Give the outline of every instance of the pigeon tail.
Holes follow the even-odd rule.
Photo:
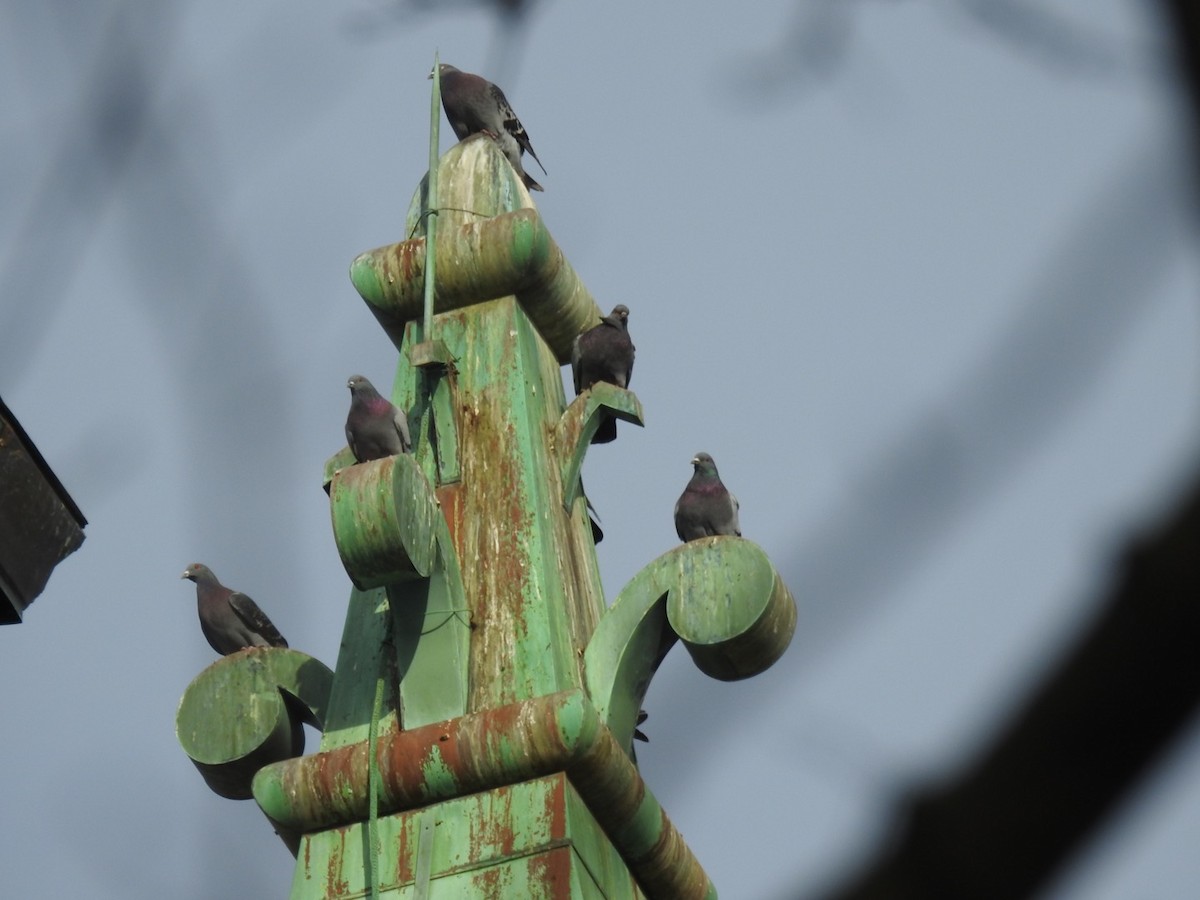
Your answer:
[[[593,444],[602,444],[611,442],[615,440],[617,436],[617,426],[615,416],[607,415],[596,430],[591,442]]]

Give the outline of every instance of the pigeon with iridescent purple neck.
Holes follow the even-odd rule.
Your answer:
[[[198,611],[203,634],[215,651],[223,655],[228,655],[248,647],[288,647],[287,642],[254,601],[243,593],[229,589],[220,583],[213,572],[204,564],[194,563],[186,568],[181,577],[196,583]]]
[[[741,535],[738,517],[739,504],[735,496],[728,491],[720,479],[715,463],[709,454],[700,451],[691,461],[694,468],[694,474],[676,504],[674,514],[676,530],[680,539],[686,542],[713,535]]]
[[[394,405],[379,393],[368,379],[360,375],[354,375],[346,383],[352,394],[351,406],[345,425],[346,438],[357,462],[361,463],[407,452],[412,448],[406,413]]]
[[[544,191],[543,187],[523,170],[521,155],[526,152],[545,170],[533,149],[528,134],[500,88],[480,76],[462,71],[451,65],[442,63],[439,67],[443,108],[457,138],[461,141],[474,134],[483,133],[495,140],[529,190]]]

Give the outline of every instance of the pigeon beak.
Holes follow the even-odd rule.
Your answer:
[[[690,464],[694,466],[699,464],[701,462],[700,461],[699,457],[693,457],[690,463]]]
[[[181,580],[185,580],[189,578],[189,573],[186,569],[181,576]]]

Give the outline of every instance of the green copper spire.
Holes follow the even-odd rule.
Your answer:
[[[291,898],[410,897],[709,898],[717,892],[637,771],[630,745],[638,711],[661,657],[678,639],[705,673],[720,679],[748,678],[772,664],[788,646],[795,624],[795,602],[761,549],[738,537],[713,537],[678,546],[651,563],[606,604],[579,474],[596,426],[608,415],[641,425],[643,412],[634,394],[602,383],[567,405],[560,372],[576,335],[596,324],[602,313],[552,238],[521,182],[491,139],[479,134],[453,147],[439,162],[432,323],[424,326],[427,178],[412,200],[404,242],[362,254],[351,266],[351,280],[400,352],[391,400],[409,411],[414,452],[358,465],[345,449],[325,465],[334,539],[353,588],[335,672],[293,650],[247,650],[217,662],[190,686],[178,714],[179,739],[214,788],[226,796],[253,796],[297,857]],[[265,730],[282,732],[303,713],[323,730],[319,753],[299,758],[290,740],[207,741],[195,735],[231,715],[259,717],[246,701],[246,670],[263,667],[253,690],[294,694]],[[323,676],[298,684],[303,666]]]

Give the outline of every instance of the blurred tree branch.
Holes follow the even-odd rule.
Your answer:
[[[949,0],[940,6],[958,14],[965,22],[1040,64],[1065,73],[1105,76],[1138,67],[1140,54],[1092,28],[1085,20],[1068,17],[1031,0]],[[792,6],[792,20],[781,29],[777,45],[755,54],[749,64],[740,63],[733,81],[740,95],[739,100],[767,103],[789,97],[837,74],[849,59],[855,20],[867,0],[800,0]]]
[[[176,17],[167,4],[152,4],[135,14],[128,4],[114,4],[104,17],[98,52],[69,115],[14,231],[14,238],[0,259],[0,295],[11,304],[0,311],[0,331],[5,337],[5,353],[0,356],[0,381],[13,385],[29,371],[29,365],[69,293],[67,289],[100,218],[128,170],[129,163],[152,118],[153,89],[161,72]]]
[[[902,813],[903,828],[877,858],[824,895],[825,900],[897,900],[936,897],[1009,898],[1030,896],[1043,886],[1119,805],[1189,724],[1200,704],[1200,663],[1195,652],[1200,633],[1200,475],[1174,513],[1128,552],[1120,581],[1088,630],[974,763],[950,781],[921,789]],[[1193,152],[1200,153],[1200,15],[1192,0],[1161,0],[1178,45],[1179,69],[1191,102]]]
[[[472,71],[487,73],[488,78],[511,89],[515,81],[515,63],[519,62],[529,32],[528,21],[538,0],[385,0],[372,7],[351,12],[346,21],[346,27],[355,36],[364,39],[386,37],[398,25],[411,23],[415,18],[445,13],[453,13],[479,9],[491,12],[497,27],[485,63],[468,63],[461,60],[457,62]]]
[[[1075,647],[1014,716],[976,762],[954,780],[922,789],[906,807],[902,833],[879,857],[847,883],[825,894],[825,900],[924,900],[935,897],[969,897],[975,900],[1027,897],[1046,884],[1066,860],[1109,815],[1188,724],[1200,703],[1200,601],[1200,478],[1175,514],[1129,550],[1120,582]]]
[[[1194,0],[1160,0],[1167,24],[1177,37],[1176,69],[1190,104],[1191,114],[1191,134],[1193,159],[1194,197],[1200,203],[1200,9]]]
[[[1193,107],[1193,125],[1200,126],[1200,8],[1191,0],[1161,0],[1169,25],[1177,36],[1177,59],[1178,69],[1190,96]]]

